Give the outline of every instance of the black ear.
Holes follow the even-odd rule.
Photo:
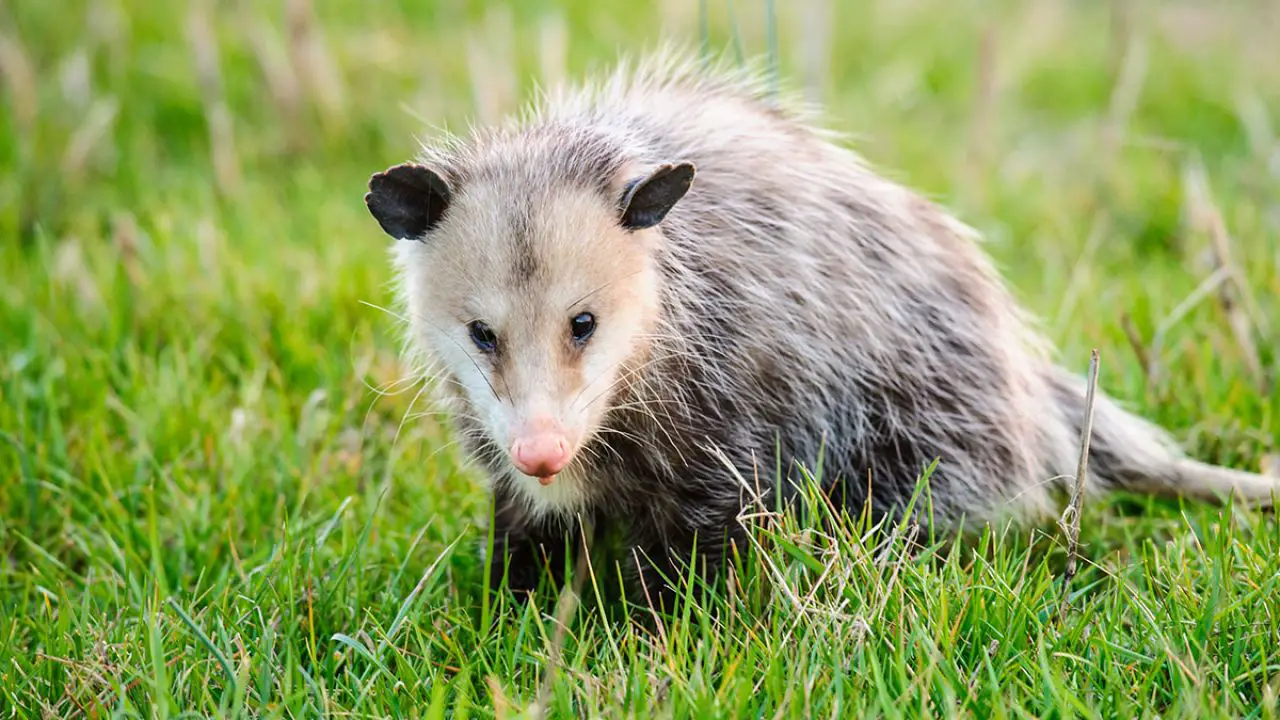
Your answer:
[[[653,170],[650,174],[631,183],[621,199],[621,225],[632,230],[652,227],[661,222],[668,212],[690,189],[695,172],[694,164],[685,162],[677,164],[663,164]]]
[[[437,224],[450,202],[451,192],[446,182],[433,170],[417,164],[401,164],[371,176],[365,198],[365,202],[370,212],[387,234],[397,239],[419,239]]]

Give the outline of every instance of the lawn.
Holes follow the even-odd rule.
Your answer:
[[[704,3],[677,1],[468,2],[11,0],[0,11],[0,717],[512,717],[544,711],[548,717],[1276,717],[1280,682],[1280,523],[1270,513],[1133,497],[1085,495],[1080,570],[1064,593],[1065,537],[1054,525],[980,533],[970,542],[909,550],[896,534],[877,546],[854,523],[820,534],[789,518],[758,518],[758,550],[735,566],[726,593],[647,630],[583,604],[558,640],[553,612],[484,601],[487,499],[399,356],[387,243],[361,201],[368,175],[412,156],[415,136],[497,118],[525,101],[540,82],[579,75],[667,38],[753,56],[776,47],[784,80],[827,105],[830,125],[885,172],[939,200],[981,231],[1020,299],[1041,316],[1065,363],[1083,373],[1098,348],[1102,388],[1165,425],[1199,458],[1255,470],[1280,442],[1280,62],[1280,4],[1258,0],[1229,3],[911,0]]]

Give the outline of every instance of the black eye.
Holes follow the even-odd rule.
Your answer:
[[[590,313],[582,313],[571,319],[571,331],[572,337],[575,343],[582,345],[586,343],[593,333],[596,327],[596,321],[594,316]]]
[[[496,336],[486,324],[478,320],[470,323],[468,327],[471,339],[478,349],[486,353],[495,351],[497,346],[497,340]]]

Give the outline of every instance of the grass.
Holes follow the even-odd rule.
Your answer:
[[[360,202],[367,175],[412,155],[414,133],[504,113],[528,95],[536,78],[579,74],[667,35],[699,41],[698,4],[403,2],[247,3],[85,0],[0,3],[0,268],[0,717],[514,717],[533,708],[548,668],[554,619],[531,611],[506,613],[490,628],[477,549],[485,540],[486,500],[397,361],[385,241]],[[1274,4],[1164,2],[983,4],[968,2],[777,3],[778,25],[766,25],[763,2],[706,3],[710,45],[761,54],[777,40],[781,71],[827,103],[832,123],[887,172],[943,201],[982,231],[1021,299],[1043,317],[1067,364],[1084,372],[1091,347],[1101,350],[1102,387],[1170,428],[1201,458],[1252,469],[1280,442],[1280,243],[1280,68],[1271,49],[1280,20]],[[908,551],[899,538],[877,547],[854,525],[823,535],[789,518],[760,520],[758,553],[735,568],[731,592],[648,633],[582,608],[572,622],[547,699],[549,716],[722,717],[1276,717],[1280,680],[1280,522],[1242,509],[1093,495],[1086,497],[1079,566],[1066,614],[1058,621],[1065,542],[1054,527],[981,533],[973,543]],[[1227,246],[1239,281],[1213,284],[1215,247]]]

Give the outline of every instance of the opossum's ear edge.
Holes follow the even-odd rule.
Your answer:
[[[367,208],[384,231],[393,238],[419,240],[437,225],[449,205],[452,195],[449,185],[439,173],[425,166],[414,163],[404,163],[372,175],[364,199]]]
[[[679,200],[683,198],[690,188],[696,173],[696,167],[691,162],[664,163],[645,176],[632,181],[627,186],[620,201],[622,226],[630,230],[650,228],[660,223]]]

